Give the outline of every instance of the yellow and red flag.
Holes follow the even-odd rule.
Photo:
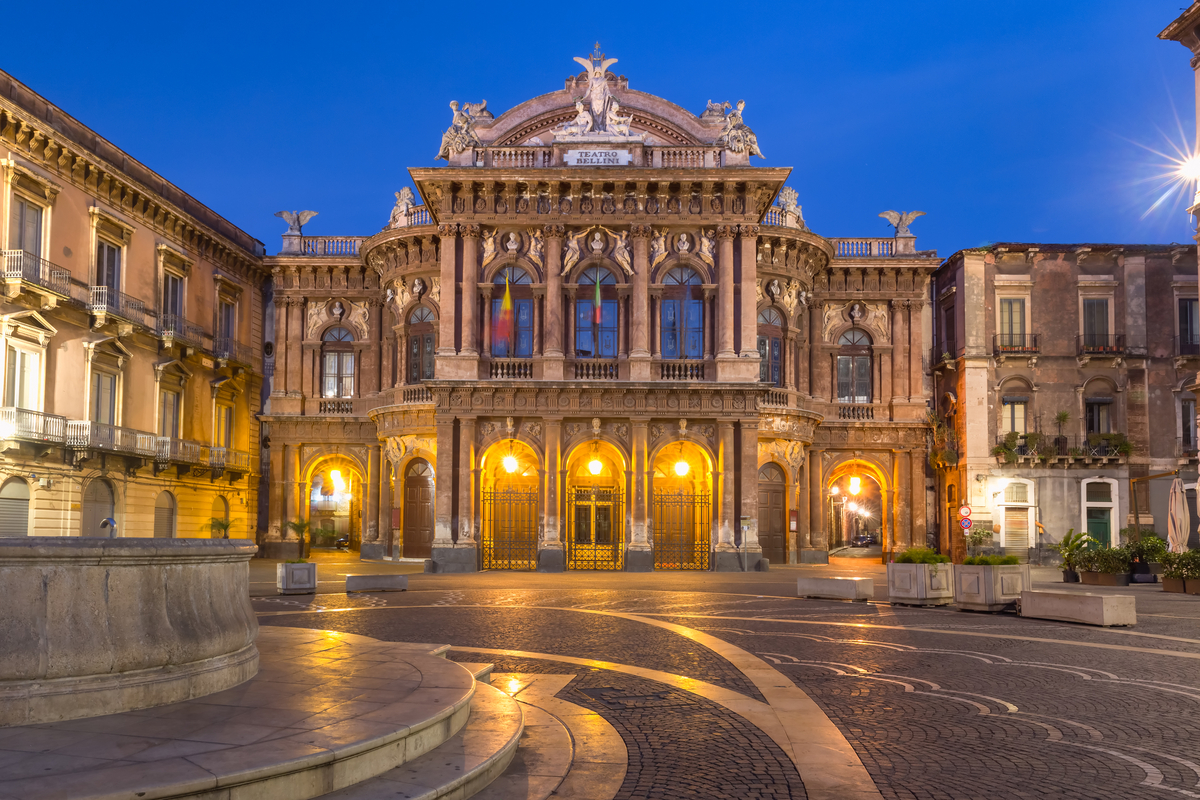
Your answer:
[[[493,323],[493,338],[496,343],[504,342],[504,351],[511,357],[513,348],[512,338],[513,328],[513,305],[509,283],[509,277],[506,271],[505,282],[505,290],[499,313]]]
[[[598,272],[596,277],[595,286],[594,309],[594,321],[596,325],[600,325],[602,322],[601,295],[600,288],[600,277]]]

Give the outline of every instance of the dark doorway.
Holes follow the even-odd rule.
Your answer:
[[[409,464],[405,474],[403,521],[403,558],[430,558],[433,536],[433,494],[434,488],[433,473],[428,463],[422,459],[416,459]]]
[[[775,464],[766,464],[759,472],[759,485],[758,534],[764,557],[772,564],[787,564],[787,534],[785,525],[786,513],[786,493],[787,487],[785,473]]]

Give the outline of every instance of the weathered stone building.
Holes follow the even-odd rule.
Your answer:
[[[260,346],[269,274],[262,268],[263,245],[8,75],[0,71],[0,199],[3,296],[0,305],[0,535],[110,536],[114,530],[100,523],[111,518],[122,536],[255,538],[258,527],[257,490],[262,373]]]
[[[928,296],[937,253],[916,251],[907,216],[892,215],[896,238],[827,239],[806,228],[785,168],[750,166],[760,149],[738,106],[711,103],[700,116],[640,91],[607,69],[614,61],[595,54],[565,86],[493,117],[484,104],[452,104],[454,118],[439,151],[447,167],[410,170],[415,191],[400,192],[387,229],[371,237],[311,237],[289,232],[280,255],[264,259],[274,276],[276,353],[269,414],[271,473],[267,551],[281,553],[294,546],[286,522],[309,520],[319,537],[346,533],[365,555],[432,559],[439,570],[488,568],[753,569],[762,556],[774,562],[825,561],[838,506],[832,487],[868,486],[888,549],[925,543]]]
[[[962,556],[964,541],[957,510],[964,503],[973,509],[973,530],[994,531],[993,544],[1024,556],[1059,540],[1069,529],[1084,530],[1103,541],[1117,542],[1120,530],[1132,524],[1134,511],[1129,478],[1180,470],[1194,515],[1197,459],[1195,376],[1200,363],[1200,324],[1195,245],[1001,244],[954,253],[935,274],[934,346],[931,357],[936,410],[946,429],[935,450],[943,546]],[[1169,479],[1136,483],[1140,523],[1166,535]]]

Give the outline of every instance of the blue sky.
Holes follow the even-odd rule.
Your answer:
[[[430,166],[449,118],[448,100],[486,100],[496,114],[530,97],[558,89],[597,39],[633,88],[665,97],[699,114],[707,100],[746,100],[745,121],[755,129],[767,166],[789,166],[809,227],[826,236],[888,236],[880,210],[925,210],[913,227],[920,246],[943,254],[993,241],[1162,243],[1191,240],[1185,203],[1167,202],[1150,212],[1164,160],[1151,152],[1192,140],[1195,114],[1189,52],[1156,37],[1188,0],[1006,0],[1001,3],[927,2],[844,2],[641,4],[364,3],[107,4],[60,3],[50,17],[37,4],[13,3],[4,14],[9,31],[28,30],[50,49],[9,47],[4,69],[277,251],[284,224],[271,215],[280,208],[319,210],[305,233],[368,236],[386,223],[395,190],[408,183],[407,168]]]

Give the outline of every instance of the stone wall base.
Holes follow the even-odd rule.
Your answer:
[[[386,550],[386,544],[382,542],[363,542],[360,546],[360,560],[383,560]]]
[[[544,573],[556,573],[565,571],[565,551],[561,548],[549,548],[539,550],[537,571]]]
[[[713,552],[713,569],[717,572],[743,572],[743,566],[742,555],[741,551],[724,550]],[[753,557],[747,554],[747,564],[752,565],[757,560],[757,556]]]
[[[829,553],[825,550],[800,550],[800,563],[805,564],[829,564]]]
[[[296,540],[276,541],[267,540],[261,543],[259,557],[275,560],[297,560],[301,558],[300,552],[300,542]]]
[[[654,562],[652,550],[627,550],[625,556],[625,568],[627,572],[652,572],[654,569]]]
[[[431,552],[433,565],[433,573],[468,573],[478,571],[476,550],[475,546],[452,547],[434,547]]]

